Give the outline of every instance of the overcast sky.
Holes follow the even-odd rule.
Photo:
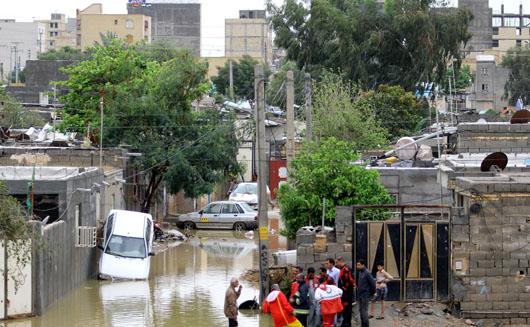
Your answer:
[[[0,18],[14,18],[18,21],[31,21],[35,19],[48,19],[51,13],[63,13],[70,17],[75,17],[76,9],[82,9],[93,3],[98,2],[103,4],[103,9],[104,13],[126,13],[126,8],[127,0],[0,0],[2,4],[0,7]],[[202,4],[202,31],[201,54],[211,56],[224,56],[224,18],[237,18],[240,9],[263,9],[265,0],[199,0]],[[530,0],[490,0],[490,6],[495,11],[500,11],[500,4],[505,3],[505,12],[518,12],[518,8],[519,4],[526,3],[524,10],[526,12],[530,12]],[[282,3],[282,0],[274,0],[278,3]]]

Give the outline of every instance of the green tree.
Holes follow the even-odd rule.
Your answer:
[[[438,0],[386,0],[384,10],[373,0],[314,0],[308,5],[305,1],[295,0],[285,0],[282,6],[275,5],[269,0],[267,5],[275,35],[276,45],[287,50],[287,58],[295,62],[316,77],[324,70],[339,70],[344,73],[344,77],[356,83],[364,89],[373,88],[379,84],[400,85],[407,90],[414,90],[416,83],[420,81],[433,80],[439,81],[443,78],[449,60],[454,59],[459,63],[461,58],[461,44],[467,42],[471,36],[467,30],[472,15],[467,11],[458,9],[452,10],[433,9]]]
[[[86,132],[88,125],[92,126],[93,140],[99,140],[99,99],[103,95],[105,104],[103,137],[105,146],[117,146],[123,144],[143,154],[137,161],[139,170],[145,173],[147,188],[141,209],[148,212],[158,188],[164,181],[171,192],[185,191],[189,197],[211,192],[213,185],[228,174],[240,172],[236,157],[238,146],[232,117],[220,117],[218,112],[192,112],[191,102],[199,97],[210,88],[206,79],[207,65],[185,49],[174,52],[175,58],[165,61],[159,61],[138,51],[138,47],[127,45],[116,38],[105,47],[96,44],[89,59],[64,70],[70,78],[61,84],[71,91],[63,99],[65,106],[64,129]]]
[[[410,136],[417,132],[419,126],[422,121],[428,114],[427,108],[423,102],[418,102],[411,92],[406,92],[401,86],[396,86],[380,85],[377,89],[361,93],[356,100],[356,106],[373,112],[383,128],[387,130],[391,138],[394,139],[404,136]]]
[[[238,61],[233,61],[232,66],[233,71],[234,95],[237,97],[249,99],[254,99],[254,72],[255,66],[259,62],[249,56],[244,56]],[[225,95],[229,95],[229,90],[230,82],[229,75],[229,61],[222,67],[218,67],[218,74],[216,77],[212,77],[212,81],[215,85],[218,91]],[[266,72],[267,76],[268,72]]]
[[[295,104],[301,105],[305,104],[306,99],[305,84],[305,72],[299,69],[295,62],[288,61],[273,75],[266,92],[268,104],[285,108],[286,104],[286,94],[285,83],[287,71],[292,70],[294,78],[294,84]]]
[[[325,198],[327,210],[325,218],[328,223],[333,223],[335,215],[335,206],[359,205],[364,204],[390,204],[393,200],[389,193],[379,181],[378,173],[374,170],[368,170],[364,167],[352,164],[360,158],[355,151],[353,144],[332,138],[328,138],[318,145],[312,144],[298,153],[294,161],[289,183],[284,185],[279,189],[278,196],[282,219],[286,228],[285,232],[289,238],[294,238],[299,228],[310,224],[316,225],[320,222],[323,206],[323,201]],[[383,215],[363,215],[360,219],[382,219]]]
[[[373,110],[357,99],[359,93],[357,88],[353,84],[346,82],[338,75],[330,73],[325,73],[321,76],[321,80],[315,84],[313,99],[313,118],[314,132],[317,138],[323,139],[331,137],[350,142],[355,150],[361,150],[379,148],[388,143],[387,135],[387,131],[382,127],[377,119]]]
[[[36,126],[43,126],[46,122],[39,114],[25,110],[22,107],[15,98],[9,95],[4,89],[0,88],[0,126],[4,127],[13,128],[26,128]]]
[[[441,81],[441,85],[444,91],[448,94],[450,90],[453,92],[464,91],[468,87],[472,85],[474,78],[471,72],[470,65],[464,65],[460,67],[454,67],[454,76],[453,75],[453,67],[450,66],[446,72],[443,81]],[[450,88],[449,81],[451,81],[451,86]],[[455,78],[453,82],[453,77]]]
[[[81,50],[73,48],[69,46],[65,46],[57,50],[56,49],[52,49],[39,55],[38,58],[41,60],[67,60],[78,61],[82,60],[86,58],[86,53],[83,53]]]
[[[504,97],[509,100],[511,105],[515,105],[518,98],[521,98],[526,105],[530,100],[530,46],[527,46],[521,47],[516,47],[509,50],[507,54],[503,57],[502,66],[509,69],[511,72],[505,85],[505,90]]]
[[[4,183],[0,181],[0,241],[4,247],[7,242],[7,255],[14,263],[14,267],[10,266],[8,272],[9,277],[13,280],[16,289],[25,282],[25,277],[21,272],[24,267],[29,263],[31,251],[31,239],[35,236],[30,225],[26,221],[21,209],[19,202],[13,197],[9,193]],[[0,273],[3,274],[3,272],[0,268]]]

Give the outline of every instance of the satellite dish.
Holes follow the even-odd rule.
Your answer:
[[[482,172],[488,172],[492,170],[492,168],[496,167],[501,170],[501,171],[505,169],[508,163],[508,159],[507,155],[502,152],[496,152],[489,155],[483,160],[481,164],[481,168],[480,168]]]
[[[526,123],[530,122],[530,111],[529,111],[525,109],[517,111],[510,119],[510,124],[528,124]]]
[[[418,145],[416,144],[414,139],[409,137],[404,137],[400,139],[399,139],[396,144],[396,153],[399,159],[402,160],[412,160],[416,154],[418,150]]]

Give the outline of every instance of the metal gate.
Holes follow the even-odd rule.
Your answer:
[[[394,280],[388,283],[388,300],[412,301],[433,300],[444,300],[449,298],[449,250],[450,228],[448,218],[448,208],[444,206],[358,206],[354,207],[353,224],[354,228],[353,249],[354,262],[360,259],[365,260],[368,268],[375,275],[378,264],[383,263],[387,272],[393,276]],[[359,214],[359,210],[377,210],[378,213],[388,215],[391,219],[384,221],[355,221]],[[412,209],[435,209],[414,213],[410,211],[405,212],[405,208]]]

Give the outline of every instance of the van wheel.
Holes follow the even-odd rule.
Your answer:
[[[196,229],[196,227],[194,223],[190,221],[186,221],[183,225],[183,229],[188,231]]]
[[[233,227],[235,231],[239,231],[240,232],[246,229],[246,225],[244,223],[240,222],[236,222]]]

